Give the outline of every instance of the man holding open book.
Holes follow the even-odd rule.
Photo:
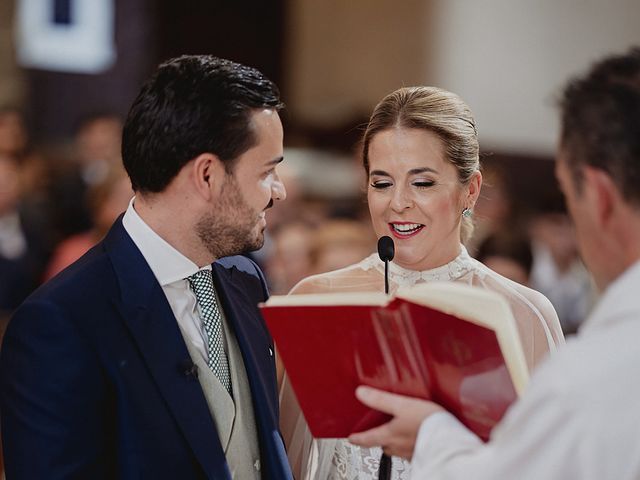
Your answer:
[[[394,418],[384,425],[350,437],[351,442],[364,446],[383,445],[386,453],[412,459],[412,478],[446,479],[640,479],[640,442],[638,438],[640,385],[636,380],[640,356],[637,340],[640,335],[640,173],[640,49],[636,48],[625,55],[612,57],[596,65],[588,75],[569,84],[562,100],[562,132],[556,172],[575,223],[582,256],[604,294],[600,302],[575,339],[538,369],[522,399],[513,405],[486,444],[437,404],[363,387],[358,388],[357,396],[366,405],[391,414]]]

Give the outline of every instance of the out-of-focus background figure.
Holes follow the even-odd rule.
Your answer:
[[[93,227],[92,208],[88,201],[88,192],[97,185],[103,183],[113,169],[122,167],[120,152],[122,125],[121,119],[114,114],[96,113],[81,119],[74,133],[68,153],[68,158],[56,164],[51,187],[51,195],[54,201],[53,216],[58,235],[62,238],[82,232]]]
[[[43,280],[47,281],[79,258],[105,236],[109,228],[121,213],[125,211],[133,195],[130,183],[125,171],[119,164],[109,167],[110,171],[106,172],[104,177],[90,186],[86,193],[86,204],[90,212],[90,227],[85,230],[67,237],[57,245],[44,273]]]
[[[51,250],[48,232],[41,210],[33,209],[28,197],[28,173],[25,165],[16,157],[0,153],[0,315],[2,330],[12,310],[19,305],[33,289],[37,287],[41,279],[41,275]]]
[[[7,312],[16,307],[26,296],[35,284],[34,274],[31,267],[28,263],[28,244],[27,235],[19,211],[19,202],[21,193],[18,161],[13,158],[5,155],[0,155],[0,311]]]
[[[479,246],[475,258],[483,263],[488,267],[507,278],[523,285],[529,286],[531,284],[530,280],[533,257],[530,242],[527,236],[516,232],[504,232],[497,232],[485,238]]]
[[[530,223],[530,234],[534,256],[534,261],[531,273],[531,283],[551,300],[557,311],[565,333],[575,333],[580,324],[587,316],[596,299],[596,288],[579,255],[575,229],[571,219],[563,206],[555,210],[542,211],[533,217]]]
[[[20,158],[25,152],[27,145],[27,135],[22,112],[16,108],[6,106],[0,108],[0,154],[15,158]]]
[[[310,252],[311,274],[333,271],[358,262],[376,249],[376,237],[369,224],[364,224],[357,219],[335,219],[326,221],[318,231],[317,235],[313,239]]]
[[[595,302],[591,280],[575,250],[575,232],[563,209],[548,199],[560,197],[552,169],[558,126],[554,100],[570,75],[600,56],[640,43],[640,2],[625,0],[598,2],[536,2],[505,0],[405,0],[401,5],[383,0],[330,1],[298,0],[196,1],[186,4],[169,0],[0,0],[0,317],[5,323],[14,307],[37,286],[102,235],[100,202],[110,202],[111,195],[93,192],[102,190],[119,158],[121,121],[144,80],[159,62],[181,54],[213,54],[259,68],[280,87],[284,102],[285,158],[281,172],[289,198],[269,211],[264,249],[250,254],[265,270],[272,293],[285,293],[303,277],[354,262],[350,258],[372,238],[364,198],[366,181],[358,161],[363,124],[379,99],[403,85],[433,85],[458,93],[472,108],[479,126],[484,183],[474,214],[476,233],[466,248],[504,275],[547,294],[557,310],[565,333],[573,333]],[[125,186],[114,187],[122,195],[109,215],[124,207]]]
[[[551,166],[558,124],[553,105],[561,86],[575,69],[602,55],[640,43],[640,3],[621,0],[605,3],[591,2],[578,9],[564,3],[539,4],[494,0],[476,4],[461,0],[407,0],[401,7],[385,1],[325,2],[278,0],[267,2],[192,2],[188,7],[169,0],[50,0],[0,0],[0,154],[15,159],[20,179],[19,208],[26,228],[38,231],[38,282],[56,245],[95,226],[86,192],[104,179],[113,164],[119,163],[120,123],[143,80],[160,61],[183,53],[210,53],[256,66],[279,85],[288,108],[284,115],[286,159],[283,169],[290,198],[269,213],[270,227],[264,249],[251,255],[265,268],[274,292],[283,292],[313,268],[312,247],[328,220],[347,218],[367,224],[362,193],[366,184],[356,160],[364,121],[379,98],[403,85],[435,85],[459,93],[470,105],[478,119],[485,183],[475,213],[476,233],[467,247],[473,256],[484,239],[515,230],[528,238],[534,259],[529,283],[551,297],[567,332],[573,332],[594,301],[589,278],[570,244],[575,241],[569,224],[561,225],[544,204],[557,190]],[[306,229],[309,246],[289,245]]]

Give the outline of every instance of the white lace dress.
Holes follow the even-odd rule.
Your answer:
[[[554,351],[564,340],[558,318],[551,304],[542,294],[502,277],[468,255],[465,248],[461,246],[461,253],[450,263],[428,271],[416,271],[408,270],[391,263],[389,268],[390,288],[392,292],[402,287],[433,281],[459,281],[493,290],[503,295],[509,303],[517,323],[527,362],[530,370],[550,352]],[[294,395],[285,375],[280,391],[281,417],[281,428],[294,474],[297,480],[373,480],[377,478],[381,448],[360,448],[342,439],[312,439]],[[355,291],[380,291],[384,289],[384,266],[375,253],[356,264],[336,271],[309,277],[303,280],[292,290],[291,294]],[[391,479],[410,479],[409,461],[394,457]]]

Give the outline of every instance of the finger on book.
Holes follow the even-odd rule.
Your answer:
[[[399,405],[404,397],[370,387],[364,386],[359,386],[356,390],[356,398],[369,407],[387,414],[395,415]]]
[[[384,424],[366,431],[352,434],[348,438],[349,442],[364,447],[374,447],[383,445],[385,440],[389,435],[389,431],[388,424]]]

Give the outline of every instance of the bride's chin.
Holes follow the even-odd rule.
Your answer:
[[[396,247],[395,257],[393,261],[396,265],[409,270],[420,271],[427,270],[432,267],[429,266],[433,259],[433,252],[427,252],[423,250],[418,251],[414,248],[401,248]]]
[[[415,264],[417,260],[417,256],[413,255],[408,255],[404,254],[400,251],[396,251],[395,258],[394,256],[393,262],[397,265],[404,268],[414,270],[415,268]]]

